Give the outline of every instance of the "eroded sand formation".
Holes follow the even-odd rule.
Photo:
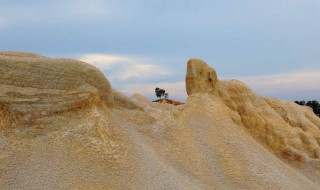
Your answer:
[[[310,109],[285,101],[261,97],[248,88],[245,84],[235,80],[218,80],[215,70],[201,60],[190,59],[187,66],[186,87],[189,96],[186,104],[177,106],[162,105],[150,102],[138,94],[129,99],[113,89],[100,71],[91,65],[78,61],[67,59],[54,59],[28,53],[0,52],[0,189],[298,189],[320,189],[320,120]]]

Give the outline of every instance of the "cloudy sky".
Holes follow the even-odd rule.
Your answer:
[[[216,69],[220,78],[235,78],[243,81],[260,94],[266,96],[291,100],[300,100],[319,99],[320,91],[320,37],[320,0],[203,0],[199,1],[189,0],[180,1],[164,0],[57,0],[53,1],[45,0],[38,1],[34,0],[0,0],[0,50],[27,51],[53,57],[67,57],[82,60],[95,65],[101,69],[109,80],[114,88],[128,95],[136,92],[144,95],[151,99],[155,99],[154,90],[156,86],[166,89],[172,99],[185,100],[184,79],[187,59],[194,57],[202,59]]]

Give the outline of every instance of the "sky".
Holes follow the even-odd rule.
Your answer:
[[[216,70],[220,79],[237,79],[243,81],[256,92],[264,96],[289,100],[319,100],[320,90],[320,52],[320,0],[201,0],[197,1],[187,0],[182,1],[162,0],[68,0],[42,1],[30,0],[26,1],[18,0],[0,0],[0,51],[8,50],[15,51],[32,52],[51,57],[66,57],[81,60],[97,66],[104,74],[114,88],[128,96],[138,92],[151,100],[156,98],[154,94],[155,87],[163,88],[168,92],[170,98],[183,101],[186,99],[185,84],[186,62],[191,58],[198,58],[203,60]]]

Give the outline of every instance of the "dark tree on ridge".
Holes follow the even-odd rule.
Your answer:
[[[157,97],[158,97],[161,101],[162,97],[167,98],[168,97],[168,93],[165,93],[167,92],[163,89],[161,89],[157,87],[156,89],[155,87],[155,93]]]
[[[307,106],[311,107],[316,115],[320,117],[320,103],[318,101],[314,100],[310,101],[307,101],[309,102],[303,101],[294,101],[295,103],[303,106]]]

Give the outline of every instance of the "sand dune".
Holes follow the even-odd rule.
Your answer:
[[[286,101],[262,97],[256,94],[244,84],[235,80],[219,80],[214,70],[201,60],[191,59],[187,64],[186,87],[189,97],[184,105],[174,106],[164,105],[152,102],[137,94],[129,98],[112,89],[108,81],[99,70],[88,64],[78,61],[66,59],[54,59],[28,53],[0,52],[0,189],[298,189],[320,189],[320,119],[309,109]]]

